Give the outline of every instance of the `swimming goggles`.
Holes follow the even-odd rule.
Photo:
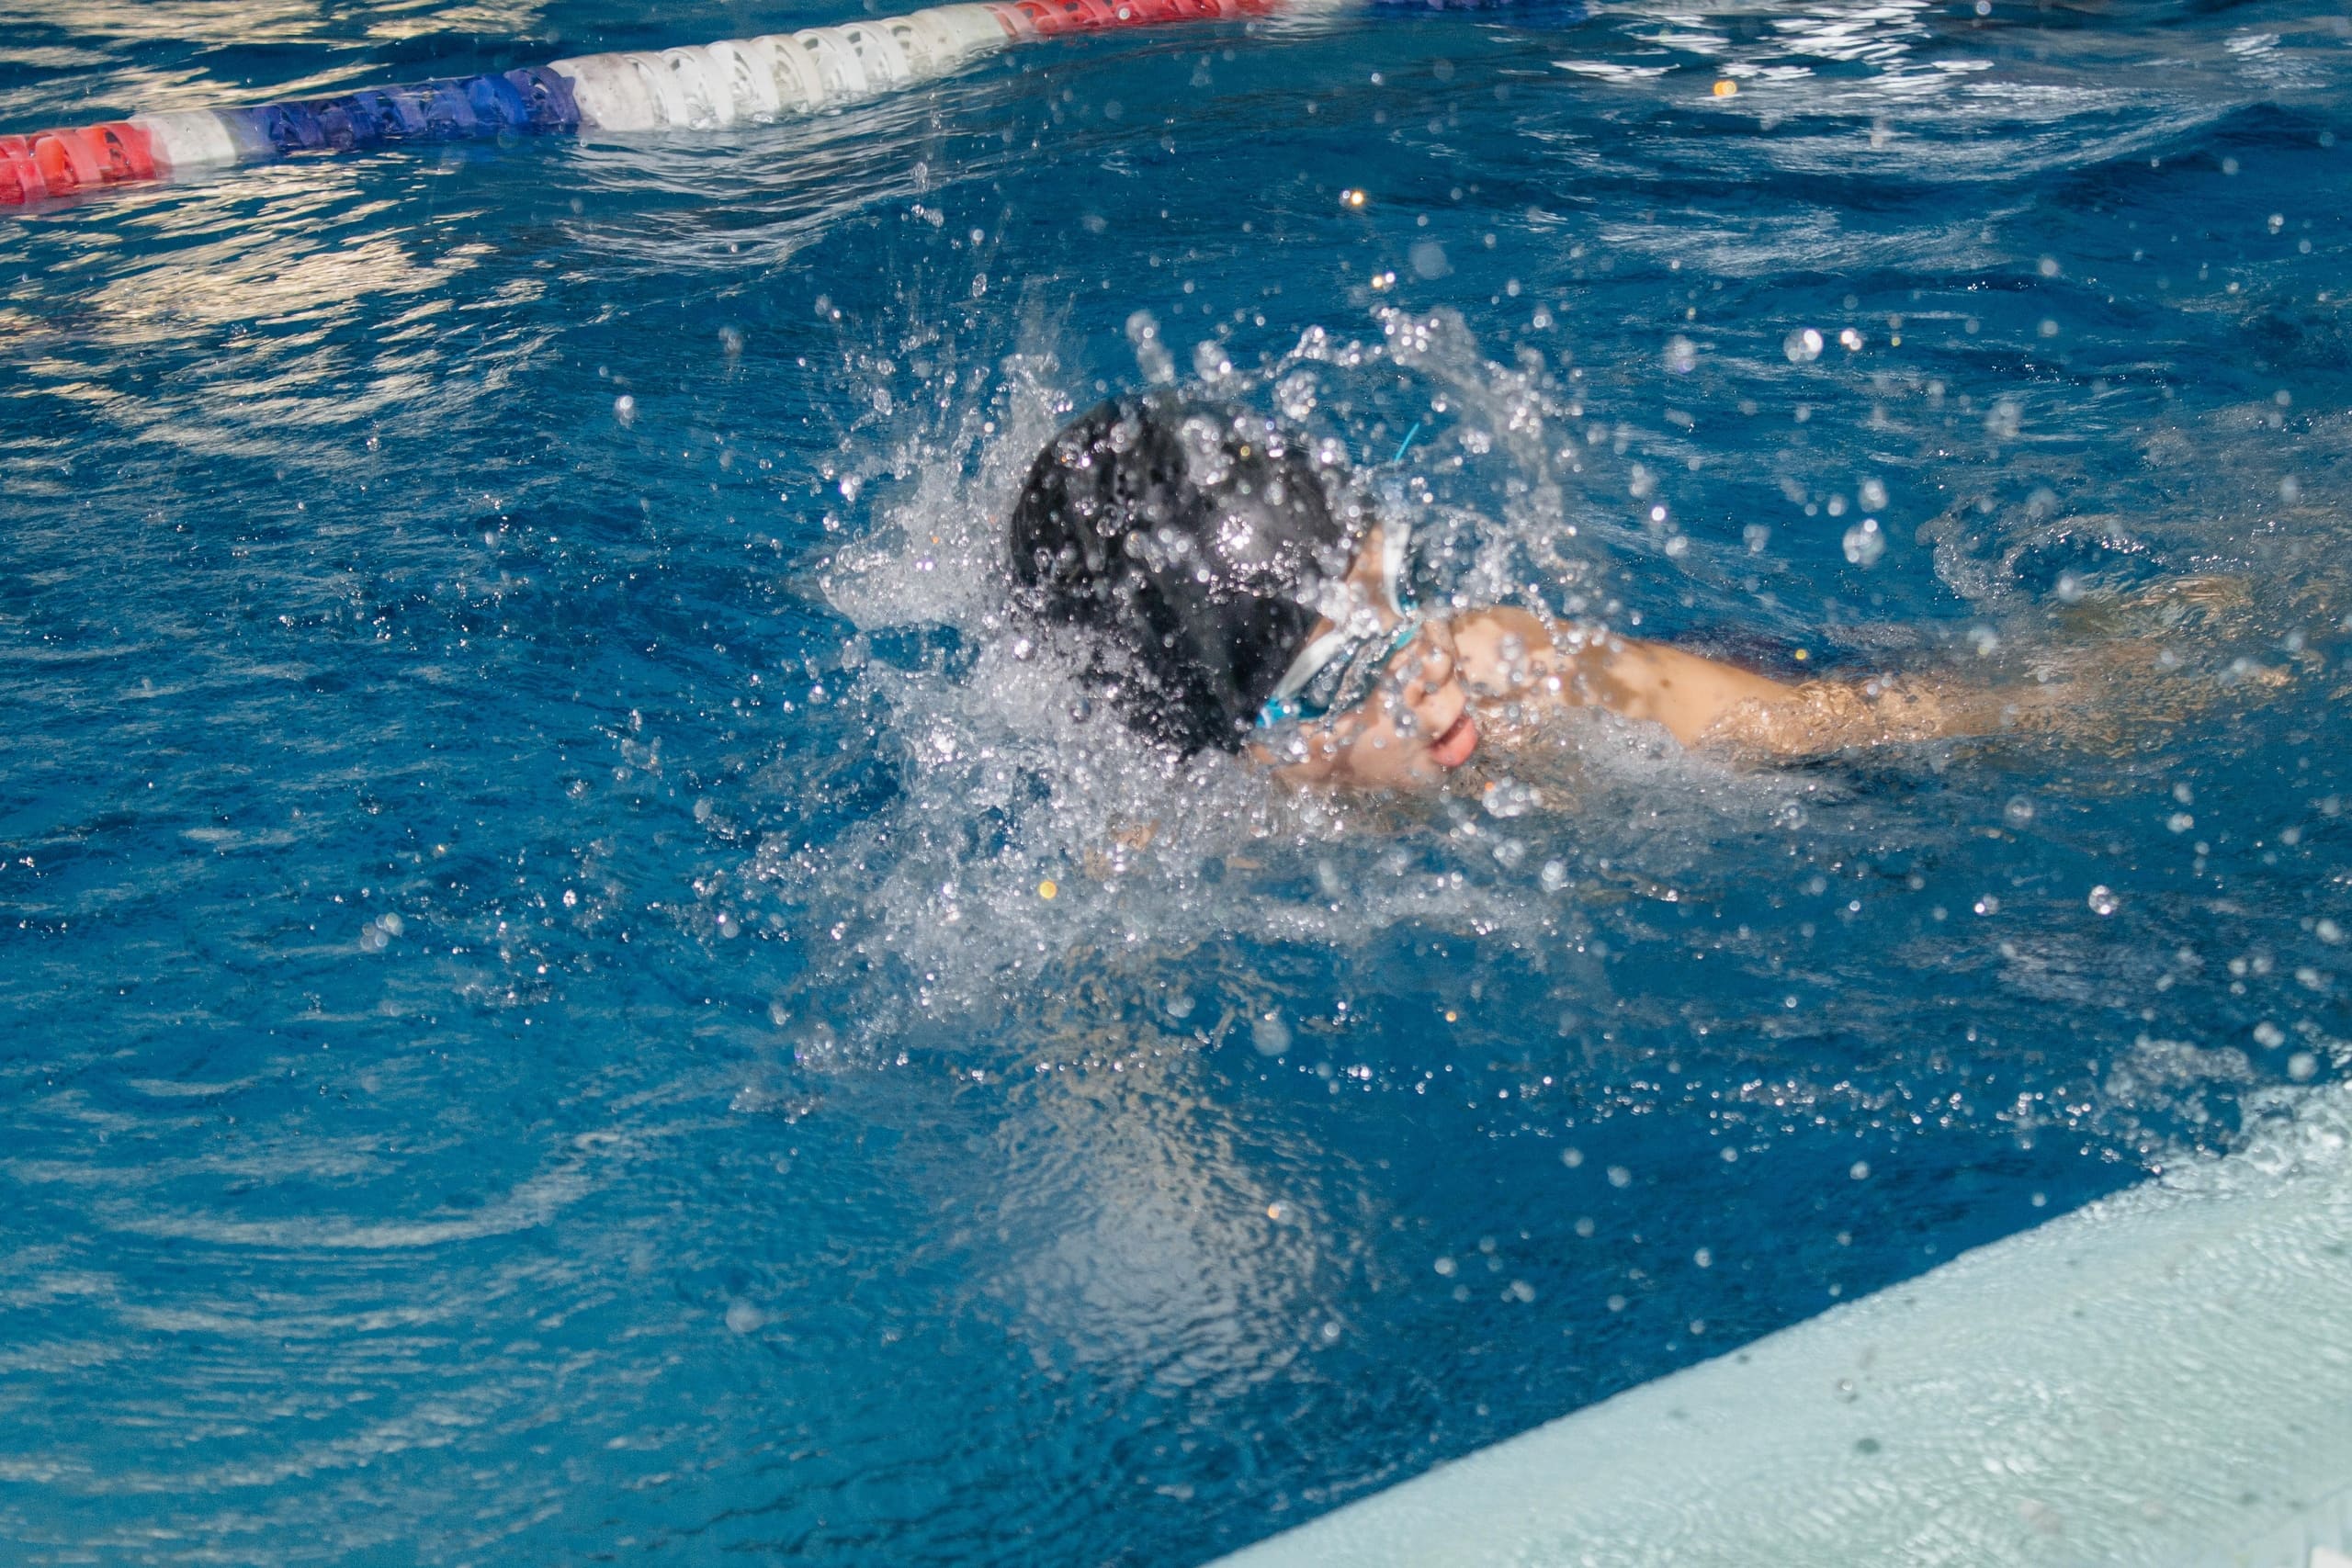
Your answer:
[[[1382,595],[1396,622],[1386,628],[1365,630],[1354,625],[1359,616],[1312,639],[1297,655],[1261,710],[1256,722],[1259,728],[1323,720],[1351,710],[1368,698],[1393,660],[1420,633],[1422,617],[1403,596],[1401,583],[1410,528],[1399,523],[1383,527]]]

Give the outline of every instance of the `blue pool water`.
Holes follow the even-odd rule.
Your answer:
[[[675,141],[548,141],[288,164],[0,218],[0,1539],[16,1562],[1193,1563],[2240,1139],[2346,1066],[2347,544],[2352,35],[2325,5],[1831,4],[1323,17],[1037,47],[932,88],[810,122]],[[2104,671],[2075,729],[1760,771],[1681,756],[1631,725],[1579,723],[1430,803],[1295,800],[1235,765],[1155,769],[1003,629],[995,523],[1027,455],[1061,413],[1162,366],[1382,459],[1419,425],[1400,470],[1440,587],[1583,609],[1787,671]],[[0,125],[11,130],[843,20],[838,7],[263,0],[237,6],[0,8]]]

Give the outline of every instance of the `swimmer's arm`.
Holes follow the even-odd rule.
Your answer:
[[[1724,662],[1655,642],[1623,637],[1608,632],[1552,623],[1523,610],[1499,609],[1474,613],[1454,623],[1465,682],[1480,698],[1528,701],[1562,706],[1599,706],[1630,718],[1657,723],[1686,746],[1697,745],[1729,716],[1748,705],[1778,707],[1790,703],[1797,689]]]
[[[1657,723],[1683,745],[1785,758],[1815,756],[1856,746],[1968,733],[2004,727],[1989,694],[1957,693],[1914,682],[1783,682],[1659,642],[1623,637],[1602,630],[1557,625],[1523,611],[1497,609],[1466,618],[1455,631],[1473,689],[1487,699],[1534,700],[1562,706],[1599,706],[1630,718]]]

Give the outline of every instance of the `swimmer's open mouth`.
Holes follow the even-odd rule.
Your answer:
[[[1450,727],[1430,743],[1429,753],[1431,759],[1446,769],[1457,768],[1468,760],[1477,745],[1479,736],[1466,708]]]

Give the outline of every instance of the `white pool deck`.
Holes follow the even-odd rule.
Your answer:
[[[1461,1459],[1223,1560],[1216,1568],[1599,1568],[1659,1564],[1767,1568],[1997,1568],[2116,1563],[2135,1568],[2352,1568],[2352,1096],[2339,1088],[2310,1093],[2287,1122],[2226,1159],[2204,1161],[1966,1255],[1917,1278]]]

